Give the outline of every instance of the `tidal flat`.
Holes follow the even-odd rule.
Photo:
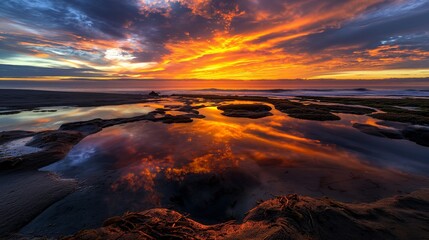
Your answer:
[[[428,112],[429,100],[425,98],[389,98],[377,99],[306,97],[275,98],[258,96],[210,95],[107,94],[65,93],[37,91],[1,90],[0,101],[0,193],[0,232],[9,237],[29,237],[40,236],[58,238],[70,235],[71,239],[98,237],[114,239],[121,235],[143,239],[180,236],[190,239],[223,238],[246,239],[253,235],[263,238],[290,236],[300,237],[317,233],[327,238],[336,239],[326,228],[344,228],[338,239],[354,236],[404,239],[409,233],[418,238],[429,234],[424,222],[428,219],[429,195],[426,190],[429,186],[429,124],[426,120]],[[417,227],[404,226],[393,231],[388,229],[405,221]],[[272,229],[271,222],[278,224]]]

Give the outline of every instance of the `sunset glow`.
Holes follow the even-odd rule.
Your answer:
[[[386,1],[377,0],[363,1],[352,0],[342,1],[253,1],[173,0],[82,1],[22,0],[8,0],[0,2],[0,75],[1,79],[36,79],[81,78],[113,79],[120,78],[145,79],[267,79],[311,78],[333,78],[348,79],[429,77],[429,31],[429,3],[421,0],[406,1],[402,0]]]
[[[119,78],[142,79],[290,79],[298,78],[311,79],[317,78],[362,79],[429,77],[429,3],[424,0],[394,0],[390,1],[374,0],[319,1],[311,0],[300,1],[220,0],[128,0],[124,1],[110,0],[77,1],[31,0],[5,0],[0,3],[0,79],[43,79],[47,80],[77,78],[115,79]]]

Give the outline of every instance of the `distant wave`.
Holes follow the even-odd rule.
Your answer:
[[[308,88],[297,89],[293,88],[285,89],[281,88],[263,89],[236,89],[214,88],[205,88],[201,89],[193,89],[176,91],[172,90],[171,93],[175,93],[179,92],[184,93],[210,94],[231,95],[247,95],[264,96],[283,97],[306,96],[352,96],[361,97],[365,96],[372,97],[385,97],[389,96],[394,97],[429,97],[429,89],[391,89],[387,88],[383,89],[355,88],[322,89]]]
[[[268,92],[275,93],[288,92],[305,91],[326,92],[350,91],[373,91],[370,89],[364,88],[344,89],[231,89],[211,88],[207,88],[203,89],[194,89],[190,91],[199,91],[220,92]]]

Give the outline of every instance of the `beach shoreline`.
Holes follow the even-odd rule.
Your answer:
[[[218,104],[227,101],[253,101],[272,104],[278,110],[292,117],[314,121],[337,121],[337,113],[369,114],[373,113],[370,106],[364,104],[364,107],[344,107],[320,105],[315,104],[305,105],[287,100],[271,99],[266,97],[248,96],[192,95],[177,95],[176,97],[184,103],[184,107],[177,107],[158,109],[148,114],[129,118],[107,119],[98,119],[74,123],[63,124],[59,130],[35,132],[0,132],[0,145],[25,137],[32,137],[36,139],[30,145],[44,149],[40,152],[32,153],[26,156],[10,157],[1,159],[0,188],[3,193],[1,197],[0,218],[7,219],[0,227],[2,233],[14,233],[51,205],[76,190],[77,186],[77,180],[62,179],[51,173],[37,171],[37,169],[62,159],[67,155],[71,148],[87,136],[94,134],[107,127],[132,122],[144,121],[159,122],[168,124],[189,123],[196,119],[202,119],[206,117],[199,114],[198,110],[208,106],[191,104],[193,99],[203,99],[213,101]],[[18,110],[28,111],[43,107],[68,106],[78,106],[82,107],[95,106],[116,105],[157,101],[163,98],[162,96],[153,96],[137,94],[98,94],[11,90],[0,90],[2,94],[0,98],[1,106],[5,111]],[[251,118],[262,118],[271,116],[271,108],[264,105],[235,104],[222,106],[216,105],[219,109],[227,112],[223,114],[228,117]],[[410,141],[426,144],[427,138],[416,140],[413,134]],[[166,113],[172,110],[180,112],[182,114],[173,116]],[[415,191],[425,186],[425,180],[419,185],[414,185]],[[416,100],[420,103],[419,107],[427,107],[426,101]],[[343,99],[327,99],[331,101],[346,101]],[[371,129],[370,134],[376,134],[377,129]],[[414,114],[414,111],[401,109],[402,113],[407,111]],[[368,133],[368,128],[359,127]],[[389,196],[396,195],[390,192]],[[303,107],[306,111],[300,111]],[[34,161],[39,159],[44,161]],[[37,196],[32,198],[28,196]]]

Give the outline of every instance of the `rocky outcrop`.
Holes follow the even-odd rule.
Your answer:
[[[33,136],[36,133],[29,131],[24,131],[16,130],[14,131],[8,131],[0,132],[0,144],[1,144],[14,140],[21,138]]]
[[[329,239],[333,240],[354,239],[423,239],[429,236],[429,229],[426,225],[429,218],[429,190],[425,189],[406,195],[393,197],[366,204],[352,204],[340,202],[326,198],[319,199],[294,195],[279,197],[263,202],[249,212],[242,222],[230,222],[214,225],[205,225],[197,222],[175,211],[164,209],[155,209],[137,213],[128,213],[121,217],[109,218],[100,229],[85,230],[64,239],[68,240],[83,239],[216,239],[299,239],[305,240],[314,239]]]
[[[159,97],[160,95],[160,94],[154,91],[151,91],[148,95],[148,96],[153,97]]]
[[[184,94],[180,95],[175,95],[184,98],[201,98],[212,101],[217,102],[238,100],[241,101],[254,101],[266,103],[273,104],[276,109],[280,111],[289,115],[290,117],[307,120],[324,121],[331,121],[340,120],[341,118],[333,113],[344,113],[362,115],[369,114],[375,112],[375,110],[371,108],[352,106],[336,105],[309,104],[305,104],[301,102],[288,100],[289,99],[277,99],[265,97],[253,96],[229,96],[207,95],[195,95]]]
[[[262,117],[272,116],[271,112],[272,108],[266,105],[262,104],[231,104],[227,105],[222,105],[216,108],[223,111],[222,115],[230,117],[251,118],[251,119],[264,118]]]
[[[340,97],[300,97],[300,99],[305,100],[319,101],[328,103],[332,103],[365,106],[383,111],[384,112],[375,113],[369,116],[382,120],[424,125],[429,125],[429,99],[425,98],[362,98]]]
[[[38,148],[42,149],[36,152],[23,155],[4,157],[0,157],[0,170],[19,169],[36,169],[60,160],[65,157],[74,145],[84,138],[84,134],[76,131],[66,131],[56,130],[54,131],[46,131],[38,133],[24,134],[21,136],[33,136],[32,140],[25,145]],[[3,132],[4,135],[9,135],[9,132]]]

